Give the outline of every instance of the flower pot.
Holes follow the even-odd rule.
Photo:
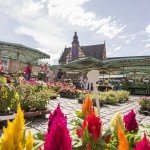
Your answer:
[[[99,104],[100,102],[100,106],[104,106],[104,101],[100,101]]]
[[[52,100],[57,98],[57,96],[51,96],[50,99]]]
[[[78,101],[78,103],[82,104],[83,103],[83,99],[79,98]]]
[[[129,98],[127,98],[123,101],[129,101]]]
[[[117,102],[122,103],[123,101],[123,99],[119,99],[119,101]]]
[[[99,101],[99,105],[102,106],[104,106],[104,101]],[[96,100],[92,100],[94,106],[96,106]]]

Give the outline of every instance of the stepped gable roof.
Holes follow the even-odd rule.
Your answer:
[[[96,45],[82,46],[81,48],[83,52],[85,55],[85,57],[90,57],[88,56],[98,59],[102,59],[103,57],[103,53],[105,49],[105,44],[98,44],[100,45]]]
[[[96,45],[82,46],[80,47],[82,50],[86,58],[87,57],[92,57],[98,59],[102,59],[103,57],[103,53],[105,49],[105,44],[98,44],[100,45]],[[63,53],[59,60],[59,62],[65,62],[66,61],[66,57],[69,52],[70,52],[71,48],[65,48]]]
[[[59,62],[65,62],[66,61],[66,57],[69,52],[70,52],[71,48],[65,48],[59,60]]]

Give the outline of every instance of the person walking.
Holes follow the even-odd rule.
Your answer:
[[[25,70],[24,76],[26,80],[30,80],[31,76],[32,69],[31,68],[31,64],[29,62]]]

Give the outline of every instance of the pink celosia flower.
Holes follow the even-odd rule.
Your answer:
[[[48,131],[49,133],[52,127],[52,125],[56,117],[57,118],[59,116],[65,119],[63,121],[67,126],[67,118],[63,113],[60,108],[60,104],[59,103],[57,107],[52,114],[51,112],[50,114],[48,124]]]
[[[54,82],[51,81],[47,83],[49,86],[55,86]]]
[[[135,150],[150,150],[150,143],[146,137],[146,136],[145,132],[144,135],[143,139],[139,142],[136,143],[136,148],[133,149]]]
[[[135,117],[136,116],[134,110],[133,112],[133,108],[129,113],[125,115],[123,119],[125,124],[125,128],[130,132],[133,132],[131,131],[135,132],[138,128],[138,124]]]
[[[66,119],[60,116],[56,116],[55,120],[54,121],[50,132],[48,133],[47,134],[45,138],[44,149],[45,150],[72,150],[72,146],[71,139],[69,134],[69,130],[67,129],[66,120]]]

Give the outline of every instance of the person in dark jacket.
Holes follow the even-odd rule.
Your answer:
[[[57,80],[59,81],[63,81],[63,74],[62,69],[59,69],[58,73],[57,74]]]

